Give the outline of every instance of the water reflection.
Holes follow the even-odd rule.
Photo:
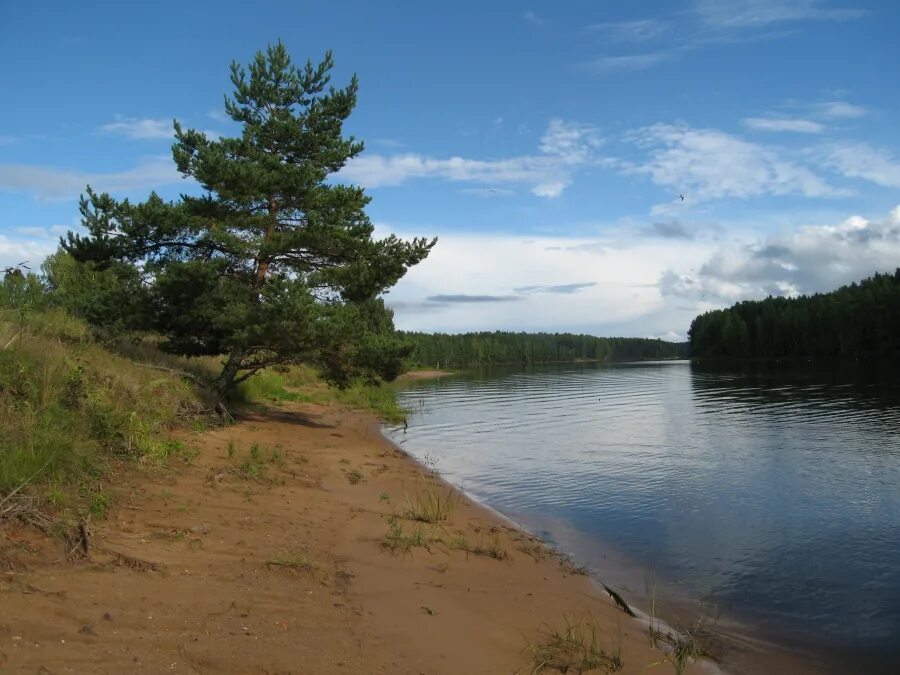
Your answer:
[[[900,508],[900,393],[893,370],[734,370],[669,362],[608,367],[580,366],[491,371],[416,383],[403,393],[404,402],[420,407],[405,434],[395,434],[409,452],[434,459],[446,476],[486,502],[529,523],[551,523],[595,568],[603,565],[590,541],[608,542],[626,557],[654,567],[662,581],[695,597],[712,593],[717,601],[787,641],[826,642],[846,654],[861,649],[884,656],[885,663],[900,656]]]

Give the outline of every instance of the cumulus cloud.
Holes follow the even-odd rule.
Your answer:
[[[179,182],[183,179],[169,156],[146,158],[134,168],[118,172],[88,172],[44,166],[28,165],[0,164],[0,190],[30,193],[40,200],[51,201],[71,199],[75,198],[84,191],[86,185],[90,185],[97,191],[119,192],[150,189]]]
[[[684,195],[686,203],[696,203],[729,197],[744,198],[762,195],[777,195],[798,194],[809,197],[830,197],[846,195],[846,191],[833,187],[806,167],[786,158],[778,149],[753,143],[715,129],[697,129],[682,125],[658,124],[634,132],[629,136],[638,146],[647,150],[649,156],[642,162],[624,166],[625,170],[635,173],[649,175],[654,182]]]
[[[599,134],[592,126],[553,118],[540,141],[538,153],[504,159],[484,160],[455,157],[440,159],[412,153],[394,155],[364,154],[350,161],[338,175],[339,179],[370,187],[395,186],[415,178],[435,178],[452,181],[481,183],[487,185],[495,185],[499,183],[528,185],[535,195],[543,197],[558,197],[571,182],[575,171],[598,161],[597,149],[603,144]]]
[[[828,291],[878,272],[892,272],[900,263],[900,205],[881,220],[873,220],[854,215],[837,224],[801,227],[787,234],[774,235],[752,243],[719,248],[693,272],[679,272],[673,267],[660,276],[659,289],[663,296],[672,296],[708,303],[712,306],[725,306],[744,299],[759,299],[771,295],[790,296]]]
[[[173,124],[172,120],[146,118],[142,119],[117,116],[115,121],[104,125],[99,128],[100,132],[123,135],[132,139],[146,140],[151,139],[171,139],[174,135]]]
[[[744,125],[751,129],[759,131],[784,132],[790,132],[812,134],[821,134],[826,128],[823,124],[811,120],[792,118],[758,117],[752,117],[743,119]]]

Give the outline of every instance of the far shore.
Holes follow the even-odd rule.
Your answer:
[[[674,672],[663,651],[650,647],[645,624],[625,614],[609,595],[569,563],[489,509],[474,503],[384,438],[375,417],[335,405],[291,404],[245,415],[236,425],[182,436],[197,457],[173,470],[115,467],[117,503],[106,519],[93,523],[89,558],[69,562],[54,543],[26,529],[6,528],[0,551],[9,566],[0,577],[0,665],[11,672],[378,673],[535,673],[548,642],[575,627],[609,657],[621,660],[621,673]],[[433,524],[413,521],[410,513],[436,497],[455,503],[447,519]],[[805,672],[776,658],[765,658],[766,672]],[[685,673],[716,673],[721,669],[709,660],[690,664]]]
[[[429,379],[434,379],[448,376],[458,374],[458,370],[434,369],[422,369],[420,370],[412,370],[404,373],[399,376],[396,381],[401,382],[415,381]]]

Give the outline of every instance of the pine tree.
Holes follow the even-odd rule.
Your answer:
[[[356,104],[358,84],[355,75],[344,89],[330,87],[331,52],[315,67],[310,61],[302,68],[295,67],[281,42],[256,55],[247,68],[231,63],[232,98],[225,98],[226,113],[243,127],[240,137],[218,139],[174,123],[176,141],[171,151],[180,173],[199,182],[204,194],[167,202],[154,193],[144,203],[134,204],[88,190],[80,205],[87,236],[70,233],[61,245],[78,260],[106,264],[126,261],[141,267],[150,288],[152,327],[166,337],[162,348],[185,355],[222,354],[226,357],[215,387],[221,400],[234,386],[267,366],[300,362],[316,363],[331,381],[341,384],[356,376],[392,378],[399,373],[405,347],[393,333],[392,314],[379,297],[428,254],[436,240],[403,241],[393,236],[374,241],[372,226],[364,210],[370,199],[361,188],[331,182],[327,179],[363,150],[363,144],[343,135],[342,126]]]

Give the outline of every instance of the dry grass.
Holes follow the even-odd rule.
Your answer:
[[[27,486],[16,495],[39,496],[45,508],[102,515],[108,505],[108,495],[98,488],[112,459],[130,459],[146,464],[158,464],[173,454],[182,454],[185,446],[167,439],[168,432],[194,418],[207,404],[197,388],[177,375],[146,368],[97,345],[85,325],[59,310],[26,313],[2,309],[0,317],[0,436],[3,448],[0,458],[0,499],[4,499],[20,486]]]
[[[621,670],[623,663],[620,656],[619,636],[614,640],[609,652],[601,646],[601,631],[594,620],[590,617],[579,619],[564,617],[564,626],[560,629],[547,625],[543,629],[541,642],[529,644],[527,648],[533,664],[532,674],[550,671],[578,674],[593,671],[612,673]]]
[[[496,560],[505,560],[509,558],[509,554],[502,545],[498,534],[491,534],[487,536],[480,535],[477,543],[473,544],[463,535],[458,536],[446,541],[446,545],[452,550],[459,550],[464,551],[468,554],[492,558]]]

